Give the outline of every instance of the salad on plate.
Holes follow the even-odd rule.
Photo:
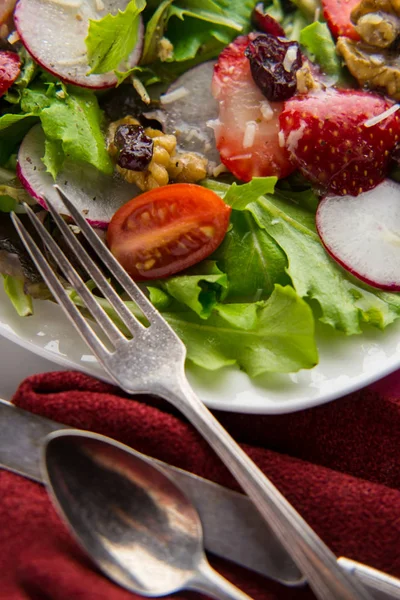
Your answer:
[[[9,213],[16,211],[24,219],[24,202],[31,204],[51,233],[57,235],[47,208],[47,199],[57,206],[76,236],[82,237],[57,196],[55,182],[69,195],[116,257],[184,341],[189,361],[209,371],[235,364],[252,378],[268,372],[287,373],[313,368],[319,361],[315,325],[350,336],[362,334],[366,327],[384,329],[400,317],[400,149],[400,6],[392,0],[265,0],[59,0],[6,0],[0,9],[0,263],[6,293],[22,318],[33,313],[32,299],[52,299],[13,228]],[[60,278],[76,305],[85,310],[81,300],[60,273]],[[124,326],[103,297],[98,299],[119,326]],[[71,259],[95,294],[95,287],[72,255]],[[138,309],[121,295],[133,312]]]

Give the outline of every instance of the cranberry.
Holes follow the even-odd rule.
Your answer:
[[[297,42],[285,40],[270,34],[260,34],[251,41],[245,50],[245,54],[249,60],[252,74],[254,81],[269,101],[280,101],[285,100],[292,96],[296,91],[297,85],[296,72],[302,65],[302,58],[299,46]],[[293,56],[288,55],[288,50]]]
[[[265,13],[263,3],[258,3],[255,7],[252,14],[252,21],[255,28],[259,31],[270,34],[276,36],[285,37],[285,32],[281,25],[270,15]]]
[[[114,139],[115,144],[119,150],[117,163],[122,168],[137,171],[144,171],[149,165],[153,156],[153,140],[145,134],[143,127],[139,125],[131,125],[121,125],[117,128]]]

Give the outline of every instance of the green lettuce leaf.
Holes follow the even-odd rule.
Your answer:
[[[353,278],[331,259],[323,247],[315,230],[314,215],[305,209],[290,204],[286,199],[280,198],[276,195],[262,198],[248,206],[258,225],[266,231],[279,245],[284,252],[288,261],[287,272],[297,293],[302,297],[316,302],[318,307],[317,312],[321,321],[349,335],[362,333],[361,324],[364,322],[381,328],[385,327],[400,316],[400,299],[398,294],[384,293],[364,285]]]
[[[221,270],[228,274],[229,285],[227,297],[229,301],[255,301],[269,297],[273,291],[275,283],[289,283],[290,281],[286,273],[287,261],[285,254],[273,238],[263,229],[258,226],[253,217],[248,211],[241,212],[234,209],[231,216],[231,226],[227,233],[223,242],[213,256]]]
[[[32,315],[33,311],[32,299],[29,295],[25,294],[23,280],[9,275],[3,275],[4,289],[12,303],[19,316],[24,317]]]
[[[33,114],[19,114],[7,113],[0,117],[0,165],[5,165],[7,161],[14,152],[25,135],[29,130],[38,120]]]
[[[67,93],[55,86],[42,84],[38,84],[23,91],[21,103],[21,107],[28,113],[39,117],[46,136],[46,151],[43,160],[50,173],[56,177],[66,158],[73,161],[89,163],[103,173],[112,174],[113,166],[105,146],[104,137],[101,128],[103,116],[94,93],[82,89],[67,87]]]
[[[144,65],[154,62],[159,58],[159,44],[164,35],[165,29],[168,22],[170,5],[172,4],[173,0],[164,0],[158,7],[147,23],[145,31],[144,44],[141,60],[141,64]]]
[[[215,370],[225,366],[236,364],[253,378],[266,372],[291,372],[306,368],[311,368],[317,364],[318,357],[314,336],[314,321],[311,309],[304,301],[299,298],[291,287],[276,286],[269,300],[250,304],[218,304],[208,320],[203,322],[194,312],[164,312],[164,316],[185,344],[187,349],[187,358],[204,369]]]
[[[204,0],[165,0],[158,4],[149,1],[145,14],[147,18],[142,64],[151,65],[155,72],[161,80],[167,82],[172,80],[188,69],[203,61],[216,57],[223,48],[238,35],[249,30],[251,13],[257,0]],[[172,45],[172,50],[166,57],[160,53],[160,42],[165,37]],[[162,61],[175,63],[172,67],[169,63],[168,71],[163,69]]]
[[[257,200],[261,196],[272,193],[274,192],[277,181],[277,177],[254,177],[249,183],[238,185],[234,182],[229,188],[229,189],[224,197],[224,202],[226,203],[234,209],[239,210],[243,210],[248,204]]]
[[[284,287],[277,285],[268,300],[249,304],[217,304],[209,318],[205,320],[182,304],[168,301],[168,295],[162,290],[149,286],[151,299],[187,347],[187,358],[196,365],[208,370],[215,370],[232,365],[237,365],[252,378],[267,372],[292,372],[313,367],[319,362],[314,333],[314,320],[311,309],[305,301],[300,298],[290,286]],[[117,325],[127,334],[128,333],[115,312],[104,298],[99,298],[99,302]],[[74,291],[70,291],[70,296],[77,306],[84,307],[82,301]],[[138,309],[133,302],[127,301],[126,305],[134,314],[138,315]]]
[[[108,14],[100,20],[90,20],[88,34],[85,41],[88,54],[88,61],[91,68],[90,73],[106,73],[119,68],[121,63],[128,58],[138,41],[138,37],[140,21],[140,14],[144,9],[146,5],[145,0],[130,0],[125,10],[120,11],[115,15]]]
[[[341,79],[343,75],[340,59],[336,52],[335,44],[327,24],[316,21],[301,30],[299,40],[301,45],[306,52],[311,61],[318,64],[326,75],[333,77],[337,80]]]
[[[227,296],[228,282],[227,275],[221,271],[213,261],[204,261],[195,267],[195,274],[186,274],[175,276],[159,282],[162,289],[171,297],[190,308],[203,319],[207,319],[211,314],[217,303],[223,300]]]

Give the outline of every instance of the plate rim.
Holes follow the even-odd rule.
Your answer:
[[[295,400],[291,399],[284,402],[268,406],[268,410],[264,410],[252,405],[247,406],[227,405],[223,402],[217,400],[213,401],[208,399],[203,401],[209,409],[214,410],[244,414],[273,415],[288,414],[310,409],[323,405],[355,392],[391,374],[400,368],[400,356],[379,371],[369,375],[362,373],[355,381],[348,383],[345,390],[337,390],[314,397]],[[39,346],[32,342],[23,338],[17,333],[9,329],[0,322],[0,335],[21,347],[55,364],[74,371],[78,371],[107,383],[118,386],[106,372],[96,372],[82,364],[78,365],[72,360],[60,354]]]

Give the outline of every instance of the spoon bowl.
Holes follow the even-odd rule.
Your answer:
[[[76,538],[99,568],[111,579],[126,589],[150,597],[167,595],[182,589],[198,590],[217,598],[230,598],[240,600],[249,600],[249,597],[214,571],[208,563],[203,550],[203,537],[201,523],[197,511],[178,486],[163,472],[139,453],[115,441],[100,435],[76,430],[61,430],[46,437],[43,453],[42,472],[54,504]]]

